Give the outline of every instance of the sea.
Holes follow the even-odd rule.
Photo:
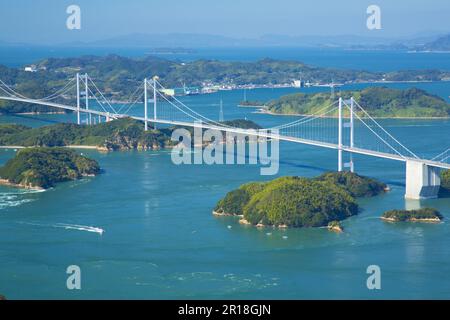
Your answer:
[[[0,186],[0,293],[11,299],[397,299],[450,299],[450,198],[415,201],[405,199],[405,165],[401,162],[364,156],[354,156],[356,172],[385,182],[392,190],[376,197],[359,199],[360,214],[343,221],[345,232],[338,234],[321,228],[290,229],[255,228],[241,225],[235,217],[213,217],[212,211],[217,201],[228,192],[249,181],[265,181],[282,176],[313,177],[338,168],[336,151],[281,141],[279,173],[274,176],[261,176],[260,165],[176,165],[172,162],[170,150],[152,151],[102,152],[81,149],[75,151],[98,160],[103,171],[99,176],[60,184],[46,191],[24,190]],[[296,60],[319,66],[386,71],[401,69],[450,69],[449,54],[378,51],[367,52],[330,49],[275,48],[270,49],[209,48],[196,50],[192,53],[173,55],[173,59],[187,61],[201,58],[227,60],[254,61],[265,57]],[[418,155],[431,158],[450,146],[450,120],[379,119],[380,124],[400,142]],[[293,116],[276,116],[258,113],[255,108],[238,107],[245,93],[241,89],[180,98],[188,107],[212,119],[219,119],[221,99],[225,120],[247,118],[267,128],[299,119]],[[114,53],[136,57],[146,54],[145,49],[37,48],[2,47],[0,51],[0,64],[18,67],[49,56],[55,57]],[[379,219],[386,210],[432,207],[441,210],[445,220],[440,224],[386,223]],[[75,122],[74,114],[0,116],[0,123],[17,123],[35,127],[61,122]],[[330,88],[265,88],[245,91],[247,99],[267,101],[289,93],[326,91]],[[450,101],[450,82],[430,82],[426,83],[395,83],[382,85],[398,88],[418,87]],[[68,267],[75,265],[81,269],[81,289],[68,289]],[[381,289],[367,287],[369,265],[380,267]],[[0,149],[0,166],[16,155],[16,148]],[[354,84],[341,89],[360,89],[374,84]]]

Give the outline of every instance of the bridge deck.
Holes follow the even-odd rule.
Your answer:
[[[147,119],[148,123],[155,123],[209,129],[230,132],[238,134],[250,135],[285,141],[326,148],[331,149],[339,150],[339,146],[335,144],[324,142],[299,138],[290,136],[279,135],[268,132],[216,126],[205,123],[195,122],[188,122],[174,121],[155,119]],[[450,169],[450,164],[424,159],[403,156],[398,154],[393,154],[346,146],[343,146],[341,149],[346,152],[393,160],[405,162],[408,161],[417,161],[429,166],[447,169]],[[117,114],[93,110],[89,110],[56,103],[30,99],[26,99],[11,97],[0,96],[0,100],[5,100],[22,102],[48,106],[77,112],[88,113],[114,119],[128,117],[141,121],[146,121],[144,117],[131,116],[122,114]]]

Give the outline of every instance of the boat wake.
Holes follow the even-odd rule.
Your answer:
[[[28,222],[19,222],[17,223],[23,224],[42,227],[55,228],[62,228],[68,230],[74,230],[90,232],[97,233],[101,235],[105,232],[105,230],[101,228],[98,227],[81,225],[73,224],[58,223],[54,224],[44,224]]]
[[[52,226],[59,228],[62,228],[70,230],[70,229],[75,230],[91,232],[97,233],[101,235],[105,232],[105,230],[101,228],[92,226],[76,225],[69,224],[65,224],[59,223]]]
[[[5,209],[9,207],[14,207],[22,205],[22,204],[31,202],[35,200],[35,199],[25,197],[29,194],[46,191],[44,190],[19,190],[21,191],[11,192],[4,192],[0,193],[0,210]]]

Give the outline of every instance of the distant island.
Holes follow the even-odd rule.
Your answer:
[[[321,85],[333,83],[387,82],[394,81],[441,81],[450,79],[450,72],[437,70],[406,70],[387,72],[371,72],[360,70],[349,70],[311,66],[297,61],[266,59],[254,62],[235,62],[211,60],[200,60],[184,62],[168,60],[152,56],[148,56],[140,58],[129,58],[116,55],[106,56],[88,56],[69,58],[50,58],[35,62],[31,67],[34,72],[25,71],[25,66],[19,69],[0,66],[0,72],[3,81],[14,87],[14,90],[26,96],[37,98],[45,97],[64,87],[68,79],[78,73],[82,74],[87,73],[98,82],[99,87],[108,99],[115,101],[127,101],[136,88],[136,84],[153,75],[158,75],[162,84],[169,88],[178,88],[184,84],[190,87],[197,87],[221,89],[234,89],[246,87],[268,87],[291,86],[294,80],[301,80],[312,84]],[[49,107],[9,101],[0,101],[0,113],[51,112],[55,110]],[[53,101],[65,104],[75,105],[75,93],[71,92]]]
[[[80,179],[81,177],[97,175],[100,171],[100,167],[96,161],[83,156],[79,155],[72,150],[61,148],[27,148],[17,152],[16,156],[8,161],[4,166],[0,168],[0,184],[22,188],[41,189],[46,189],[52,187],[57,183],[71,180]]]
[[[345,99],[348,99],[353,96],[358,103],[372,116],[381,118],[385,117],[392,118],[445,118],[450,116],[450,104],[440,97],[430,94],[423,90],[414,88],[404,90],[381,87],[372,87],[357,91],[343,91],[339,94]],[[283,96],[267,103],[267,112],[274,114],[287,114],[306,115],[313,114],[332,104],[337,98],[332,99],[330,93],[320,93],[310,94],[298,93]],[[344,112],[345,117],[349,115],[349,112],[345,107]],[[335,114],[330,114],[330,116],[337,116],[337,110]],[[356,112],[361,116],[365,116],[360,112]]]
[[[438,210],[431,208],[422,208],[424,209],[412,210],[393,210],[385,212],[380,219],[390,222],[434,222],[432,223],[440,222],[443,218],[443,217]]]
[[[380,182],[348,172],[326,173],[316,178],[310,179],[298,177],[283,177],[267,182],[254,182],[245,184],[229,193],[219,201],[213,211],[214,216],[239,216],[241,223],[260,227],[269,226],[284,228],[289,227],[327,227],[331,230],[342,231],[338,222],[358,213],[358,205],[354,197],[361,196],[373,196],[386,191],[386,185]],[[352,182],[357,183],[354,187]]]
[[[416,51],[435,52],[450,52],[450,34],[449,34],[442,36],[434,40],[416,48],[415,49]]]

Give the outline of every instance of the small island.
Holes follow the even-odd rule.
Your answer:
[[[213,211],[214,216],[236,216],[240,218],[240,223],[260,227],[277,227],[281,228],[294,227],[327,227],[333,231],[343,230],[338,222],[357,214],[358,208],[355,197],[362,196],[374,196],[385,191],[385,185],[368,178],[351,173],[330,173],[311,179],[299,177],[283,177],[267,182],[254,182],[245,184],[227,194],[224,198],[219,201]],[[349,181],[359,181],[357,188],[350,188]]]
[[[241,101],[238,105],[240,107],[247,107],[260,108],[265,107],[265,102],[257,100],[252,101],[250,100],[243,100],[245,101]]]
[[[72,150],[57,147],[53,148],[37,147],[23,149],[17,152],[16,156],[8,161],[4,166],[0,168],[0,184],[21,188],[36,189],[46,189],[51,187],[60,182],[79,179],[83,177],[97,175],[100,171],[99,165],[95,160],[79,155]]]
[[[379,118],[446,118],[450,117],[450,104],[443,99],[437,96],[420,89],[414,88],[404,90],[381,87],[371,87],[358,91],[343,91],[339,94],[345,99],[349,99],[352,95],[355,99],[371,116]],[[267,103],[267,107],[264,112],[277,115],[310,115],[318,112],[331,105],[338,97],[332,98],[329,93],[318,93],[310,94],[298,93],[283,96]],[[330,112],[329,117],[337,117],[337,110],[334,114]],[[344,113],[345,118],[349,116],[349,112],[345,108]],[[356,109],[358,116],[366,116]]]
[[[338,233],[340,233],[344,232],[344,230],[340,222],[338,221],[332,221],[328,223],[328,230]]]
[[[422,208],[424,209],[412,210],[393,210],[385,212],[382,216],[381,219],[385,221],[392,222],[419,222],[434,223],[438,223],[442,221],[443,217],[438,210],[431,208]]]
[[[222,121],[221,123],[227,126],[243,129],[256,129],[254,130],[262,129],[262,127],[256,123],[250,120],[246,119],[234,119],[236,120],[232,120]]]

